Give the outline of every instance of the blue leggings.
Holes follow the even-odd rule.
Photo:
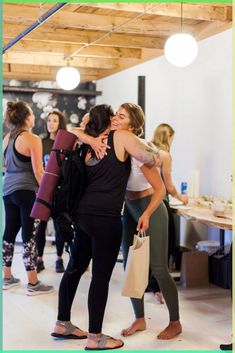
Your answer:
[[[168,267],[168,215],[164,203],[161,203],[157,210],[152,214],[146,234],[150,236],[150,267],[153,275],[157,280],[167,305],[169,313],[170,321],[179,320],[179,308],[177,288],[169,272]],[[126,265],[128,251],[133,242],[133,236],[136,232],[137,223],[140,216],[147,207],[152,196],[149,196],[144,198],[135,200],[126,200],[123,218],[123,228],[122,249],[124,261],[124,268]],[[144,317],[144,302],[143,297],[140,299],[131,298],[132,305],[135,313],[136,318],[140,318]]]

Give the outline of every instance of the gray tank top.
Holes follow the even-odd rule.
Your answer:
[[[3,195],[5,196],[10,194],[18,190],[28,190],[32,191],[37,192],[38,188],[38,184],[35,178],[33,171],[31,162],[31,158],[22,155],[16,151],[14,145],[16,140],[20,133],[14,139],[10,137],[7,147],[4,153],[4,157],[6,168],[3,184]]]

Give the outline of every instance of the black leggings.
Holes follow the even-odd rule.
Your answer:
[[[41,257],[43,256],[46,240],[46,232],[47,222],[45,221],[40,221],[36,234],[36,243],[38,251],[38,256]],[[64,243],[60,238],[57,231],[57,226],[55,221],[53,219],[53,222],[55,230],[55,240],[57,256],[60,257],[62,256],[63,251],[64,247]]]
[[[37,255],[34,232],[34,219],[30,217],[31,210],[35,199],[35,192],[27,190],[18,190],[9,195],[3,197],[4,204],[5,210],[5,228],[3,236],[3,266],[11,267],[13,258],[14,248],[16,237],[21,227],[22,229],[23,251],[23,260],[26,270],[26,271],[30,271],[35,270]]]
[[[122,230],[121,219],[118,217],[111,217],[88,215],[79,215],[79,224],[77,224],[77,230],[74,242],[71,251],[71,256],[66,270],[61,281],[59,291],[59,301],[58,320],[66,321],[70,321],[71,308],[81,276],[86,270],[91,259],[93,260],[92,265],[92,278],[89,290],[88,299],[89,323],[89,332],[94,333],[100,333],[102,330],[102,324],[108,295],[109,283],[112,273],[120,249]]]

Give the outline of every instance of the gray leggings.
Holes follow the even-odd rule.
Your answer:
[[[171,321],[179,320],[179,313],[178,292],[174,281],[169,273],[167,261],[168,245],[168,215],[164,203],[161,203],[157,210],[152,215],[150,219],[149,227],[146,234],[150,236],[150,267],[153,275],[158,282],[168,308],[170,320]],[[136,234],[136,228],[138,219],[150,202],[151,196],[149,196],[144,198],[135,200],[126,200],[123,218],[123,227],[122,248],[124,263],[124,267],[125,269],[129,246],[131,246],[133,242],[133,235]],[[140,299],[131,298],[132,305],[135,313],[136,318],[140,318],[144,317],[144,302],[143,297]]]

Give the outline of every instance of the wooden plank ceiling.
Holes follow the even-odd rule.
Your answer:
[[[55,80],[55,76],[58,69],[66,64],[66,58],[71,57],[70,64],[78,68],[81,74],[81,81],[85,82],[99,79],[159,56],[163,54],[164,43],[170,35],[180,31],[181,19],[181,3],[67,3],[64,7],[7,51],[3,56],[3,78],[21,80]],[[183,30],[195,36],[198,41],[232,27],[232,5],[224,3],[183,3]],[[18,4],[10,3],[3,3],[3,46],[18,35],[43,14],[56,4],[22,3]]]

